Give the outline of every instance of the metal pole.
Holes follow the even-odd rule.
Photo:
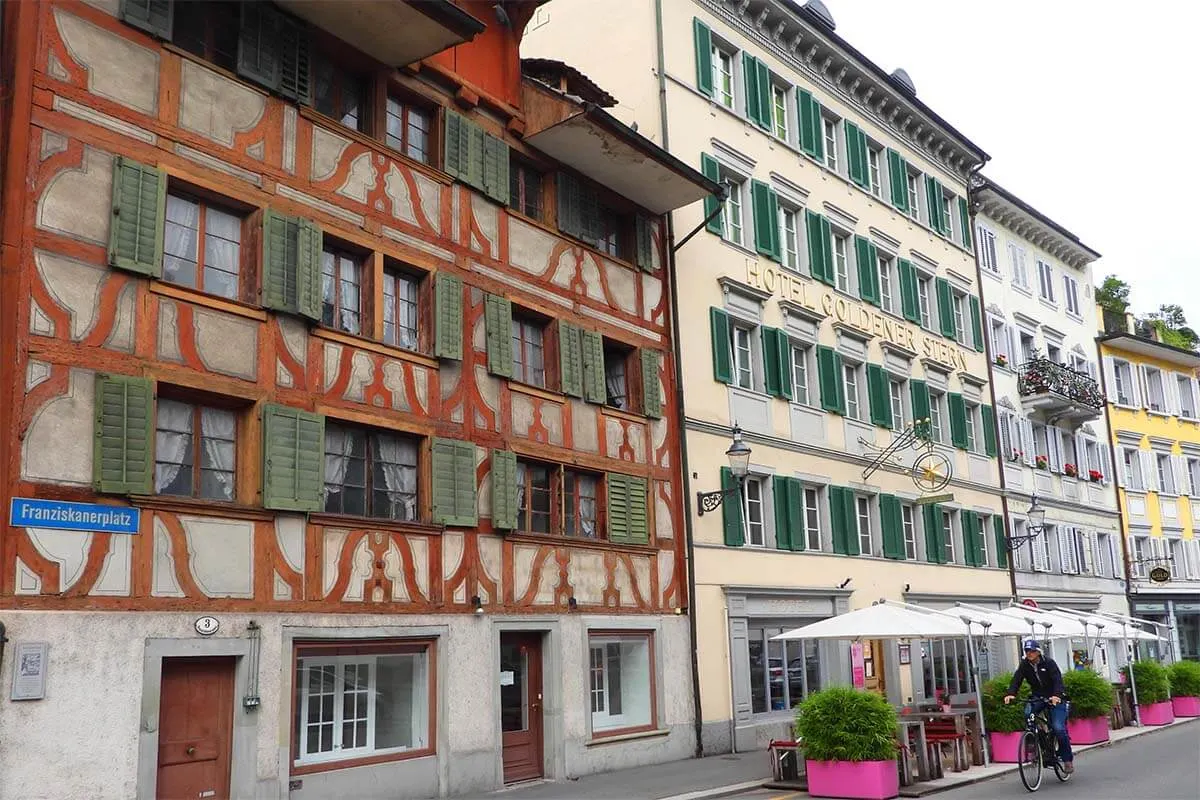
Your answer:
[[[981,748],[984,759],[984,766],[990,765],[991,761],[988,744],[986,724],[984,720],[981,684],[981,673],[968,618],[962,617],[967,626],[968,654],[972,662],[978,713],[977,712],[981,741]],[[987,629],[991,623],[982,623],[984,627],[984,636],[987,637]]]
[[[1124,642],[1126,647],[1127,659],[1127,671],[1131,692],[1132,690],[1131,703],[1134,711],[1135,723],[1136,727],[1142,727],[1140,716],[1140,710],[1137,701],[1137,696],[1136,685],[1133,666],[1136,659],[1136,651],[1129,657],[1130,651],[1128,633],[1128,625],[1124,624],[1123,630],[1126,635]]]

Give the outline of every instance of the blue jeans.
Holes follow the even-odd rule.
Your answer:
[[[1067,729],[1068,704],[1064,702],[1054,706],[1048,706],[1047,711],[1051,726],[1059,744],[1058,754],[1061,761],[1068,764],[1074,760]]]

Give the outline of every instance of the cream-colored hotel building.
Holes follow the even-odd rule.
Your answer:
[[[673,214],[683,396],[686,425],[686,475],[690,491],[701,739],[706,753],[763,747],[767,739],[788,737],[794,702],[820,686],[857,680],[898,702],[966,691],[966,658],[961,644],[874,642],[859,650],[845,643],[771,642],[773,634],[887,598],[943,607],[962,601],[1002,607],[1011,597],[992,410],[967,189],[968,177],[988,156],[925,104],[904,71],[886,72],[840,38],[824,5],[774,0],[610,0],[601,4],[558,0],[543,7],[527,30],[523,56],[572,53],[572,63],[618,98],[617,116],[728,187],[726,203],[695,204]],[[945,489],[922,491],[911,471],[922,450],[905,449],[896,462],[864,478],[866,466],[916,419],[930,418],[935,450],[951,465],[952,477]],[[714,512],[698,515],[696,493],[733,486],[725,456],[735,422],[754,451],[740,507],[733,494]],[[984,671],[1000,671],[1011,659],[992,651]],[[931,505],[916,502],[929,494],[952,494],[954,499]]]

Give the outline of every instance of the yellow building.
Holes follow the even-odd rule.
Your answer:
[[[1130,590],[1131,609],[1135,616],[1166,624],[1171,632],[1172,656],[1200,660],[1200,536],[1196,533],[1200,517],[1200,386],[1196,383],[1200,354],[1160,342],[1153,328],[1132,322],[1132,317],[1103,313],[1104,333],[1099,338],[1121,512]]]
[[[981,320],[967,180],[988,156],[920,100],[907,73],[884,71],[840,37],[825,6],[774,0],[738,4],[712,0],[577,2],[562,0],[544,6],[525,35],[524,55],[570,52],[581,70],[623,99],[613,113],[729,189],[728,200],[689,207],[671,217],[679,276],[676,295],[685,424],[685,475],[695,502],[697,493],[730,490],[720,508],[693,509],[690,525],[700,733],[705,753],[763,748],[769,738],[789,737],[794,703],[821,686],[853,683],[884,692],[894,703],[969,692],[962,644],[873,642],[862,648],[835,643],[771,641],[774,634],[886,598],[948,608],[960,600],[1003,607],[1011,597],[989,376]],[[914,466],[925,448],[906,448],[878,472],[867,469],[877,454],[925,417],[932,419],[930,460],[952,476],[947,487],[918,486]],[[725,456],[736,424],[752,450],[747,479],[739,495]],[[619,26],[620,52],[594,46],[594,40]],[[953,495],[940,505],[920,502],[932,493]],[[997,653],[984,671],[1004,668]]]

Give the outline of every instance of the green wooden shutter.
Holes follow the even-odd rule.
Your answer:
[[[868,393],[871,420],[874,425],[890,429],[892,424],[892,418],[889,393],[888,376],[880,365],[867,363]]]
[[[742,51],[742,60],[746,113],[749,120],[762,127],[763,125],[763,110],[761,106],[761,94],[759,90],[759,77],[758,60],[747,51]]]
[[[713,97],[715,91],[713,74],[712,47],[711,29],[698,18],[693,18],[693,27],[696,69],[696,85],[698,90],[707,97]]]
[[[790,533],[790,543],[792,551],[802,551],[806,549],[806,533],[804,527],[803,497],[804,487],[799,479],[786,479],[787,503],[787,520]]]
[[[902,313],[905,319],[918,324],[921,320],[919,304],[918,286],[916,272],[911,262],[905,259],[899,259],[898,266]]]
[[[605,360],[602,336],[597,331],[585,331],[581,333],[583,363],[583,389],[584,399],[588,402],[600,404],[604,404],[607,399],[605,367]]]
[[[981,410],[982,426],[985,450],[986,455],[991,456],[995,456],[997,452],[996,421],[993,407],[989,405],[982,405]]]
[[[474,443],[434,437],[431,450],[431,471],[433,507],[433,521],[438,524],[467,527],[477,525],[476,474],[475,447]]]
[[[485,321],[488,362],[488,370],[491,374],[511,378],[513,374],[512,316],[511,303],[508,299],[495,295],[488,294],[485,298]]]
[[[975,538],[974,529],[974,512],[963,510],[959,515],[963,563],[967,566],[977,566],[974,542]]]
[[[926,194],[926,204],[928,215],[929,226],[936,232],[941,233],[942,231],[940,207],[941,209],[940,194],[940,189],[937,180],[928,175],[924,175],[924,183]]]
[[[891,202],[896,209],[906,214],[910,213],[907,180],[907,163],[897,151],[888,148],[888,165]]]
[[[797,91],[800,123],[799,128],[801,149],[806,153],[819,161],[824,159],[824,148],[821,112],[821,107],[810,92],[801,89]]]
[[[152,489],[153,459],[153,386],[150,380],[128,376],[98,373],[95,378],[93,477],[94,488],[98,492],[112,494],[149,494]]]
[[[913,421],[926,420],[930,419],[930,397],[927,384],[924,380],[910,379],[910,388]]]
[[[778,241],[778,224],[777,207],[773,191],[769,185],[756,180],[751,180],[751,189],[755,245],[758,252],[769,257],[777,259],[779,250]]]
[[[774,334],[778,342],[778,362],[777,366],[780,376],[780,397],[789,400],[793,399],[793,379],[791,353],[791,341],[786,331],[779,329],[775,329]]]
[[[559,172],[557,176],[557,225],[560,231],[569,235],[582,238],[584,234],[583,190],[578,180],[571,174],[564,172]]]
[[[560,360],[560,374],[562,391],[566,394],[579,398],[583,398],[583,363],[582,334],[579,328],[560,319],[558,323],[558,344]]]
[[[969,249],[972,247],[972,234],[969,209],[967,200],[962,197],[956,197],[957,205],[960,221],[962,234],[961,238],[963,246]]]
[[[948,281],[942,278],[936,278],[935,283],[937,299],[940,332],[948,338],[956,340],[956,329],[953,314],[953,295],[951,287]]]
[[[745,544],[741,493],[736,490],[739,484],[728,467],[721,467],[721,488],[725,495],[721,505],[724,535],[724,544],[728,546],[740,547]]]
[[[834,285],[834,277],[831,264],[832,260],[826,256],[822,231],[822,216],[806,208],[805,213],[805,220],[810,271],[813,278],[829,285]]]
[[[619,543],[645,544],[649,543],[649,528],[647,494],[647,482],[645,478],[613,473],[608,473],[606,477],[606,491],[608,502],[608,538],[610,542]]]
[[[822,253],[824,260],[824,264],[825,274],[828,276],[830,285],[834,285],[836,281],[834,262],[834,249],[832,237],[832,228],[829,219],[825,217],[821,217],[820,222],[820,229]]]
[[[858,271],[859,294],[864,301],[873,305],[879,306],[881,301],[880,296],[878,272],[877,249],[866,237],[855,236],[856,259]]]
[[[845,555],[849,554],[848,537],[848,527],[849,521],[846,516],[846,507],[844,496],[848,490],[835,486],[830,486],[827,490],[831,527],[831,540],[834,553]]]
[[[925,537],[926,561],[937,564],[945,563],[944,554],[944,546],[942,542],[941,508],[938,504],[923,505]]]
[[[793,529],[789,515],[788,506],[789,499],[788,488],[789,478],[777,476],[772,479],[772,489],[775,519],[775,531],[776,549],[791,550],[793,537],[796,533]]]
[[[651,221],[648,217],[642,214],[636,214],[635,219],[636,251],[636,264],[641,270],[649,272],[654,270],[654,246]]]
[[[434,354],[439,358],[461,359],[463,350],[462,281],[456,276],[440,272],[435,277],[435,343]]]
[[[906,557],[904,541],[902,512],[899,498],[892,495],[879,495],[879,501],[884,557],[903,561]]]
[[[109,266],[140,274],[161,277],[161,272],[167,179],[164,171],[118,156],[114,161],[110,239],[108,249]]]
[[[263,215],[263,243],[263,302],[266,307],[279,311],[296,314],[299,309],[299,288],[297,284],[298,241],[299,219],[278,214],[267,208]]]
[[[121,0],[120,7],[120,17],[126,23],[158,37],[169,41],[172,37],[173,21],[173,0]]]
[[[817,351],[818,376],[821,396],[821,405],[824,410],[843,415],[847,412],[843,379],[842,360],[840,354],[828,347],[818,346]]]
[[[659,379],[659,372],[661,360],[661,352],[649,349],[640,349],[640,357],[642,388],[642,397],[643,413],[648,417],[657,419],[662,417],[662,402],[661,385]]]
[[[311,46],[307,28],[301,23],[289,17],[279,15],[278,37],[279,41],[280,69],[279,83],[277,89],[282,96],[304,104],[311,104],[312,74]]]
[[[493,449],[491,453],[490,476],[492,511],[492,525],[497,530],[511,530],[517,527],[518,508],[517,501],[518,490],[516,477],[517,461],[515,452]]]
[[[966,406],[962,394],[948,393],[948,398],[950,425],[951,441],[954,446],[961,449],[967,449],[968,445],[966,418]]]
[[[779,367],[780,362],[779,355],[779,340],[775,334],[775,329],[765,326],[760,326],[764,380],[765,388],[768,395],[781,396],[782,392],[781,386],[782,378]]]
[[[868,160],[868,148],[866,136],[858,126],[847,120],[844,124],[847,148],[849,175],[852,181],[869,191],[871,187]]]
[[[713,216],[720,206],[721,202],[716,195],[705,195],[704,202],[704,211],[705,217],[708,221],[706,227],[711,232],[719,235],[723,233],[722,221],[720,215]],[[719,163],[712,157],[707,154],[701,154],[701,166],[703,175],[716,183],[720,183]]]
[[[843,516],[846,524],[844,539],[848,555],[861,555],[861,549],[857,526],[857,519],[856,496],[853,490],[849,488],[844,488],[842,495],[844,506]]]
[[[446,108],[444,112],[443,139],[443,170],[453,177],[465,180],[469,174],[471,155],[469,126],[472,125],[463,116]]]
[[[323,233],[321,228],[315,223],[307,219],[301,218],[296,230],[297,240],[296,255],[296,284],[298,289],[297,308],[300,315],[314,321],[321,320],[323,299],[322,283]]]
[[[992,518],[994,533],[995,549],[997,556],[997,565],[1001,568],[1008,568],[1008,552],[1007,541],[1005,531],[1004,517],[1000,515],[993,515]]]
[[[728,314],[724,310],[714,307],[710,307],[710,327],[714,380],[730,385],[733,381],[731,342],[731,328]]]
[[[760,116],[759,126],[769,132],[773,132],[773,125],[772,121],[773,111],[772,83],[769,67],[761,60],[756,59],[757,79],[757,86],[759,97],[758,104]]]
[[[315,512],[322,510],[324,499],[324,467],[325,425],[323,416],[289,407],[271,404],[263,406],[263,470],[262,491],[264,507],[279,510]]]
[[[237,70],[238,74],[272,91],[279,87],[281,71],[279,28],[281,15],[269,5],[264,3],[242,3],[238,43]]]
[[[983,352],[985,348],[983,335],[981,306],[978,297],[974,295],[968,296],[970,312],[974,348],[979,352]]]
[[[479,187],[486,195],[502,205],[508,203],[510,190],[509,172],[510,168],[510,154],[508,145],[502,139],[485,134],[482,141],[482,183]]]

